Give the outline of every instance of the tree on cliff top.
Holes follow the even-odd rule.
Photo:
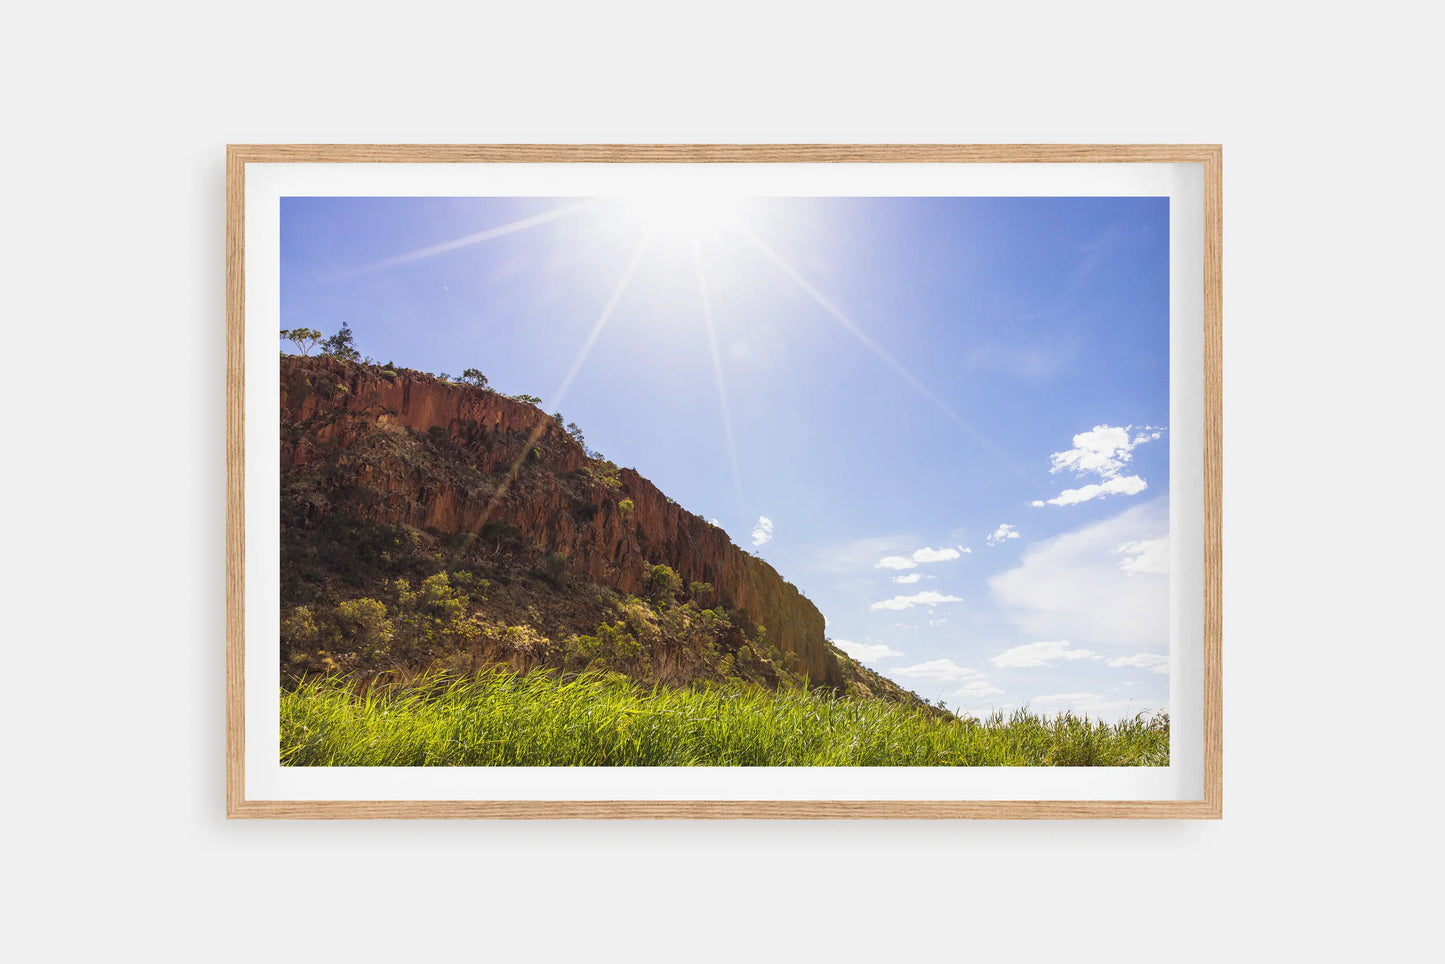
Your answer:
[[[361,356],[354,344],[354,334],[347,323],[343,323],[341,329],[334,335],[322,342],[322,348],[323,354],[349,361],[359,361]]]
[[[321,341],[321,332],[309,328],[301,327],[293,329],[284,329],[280,331],[280,337],[290,341],[294,344],[301,355],[305,356],[309,354],[309,350]]]
[[[488,388],[489,383],[487,377],[479,370],[475,368],[467,368],[461,373],[460,380],[468,384],[483,388]]]
[[[569,422],[565,427],[566,432],[580,445],[586,450],[586,444],[585,437],[580,427],[574,422]],[[588,455],[593,455],[589,451]]]

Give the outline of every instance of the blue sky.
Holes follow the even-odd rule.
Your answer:
[[[583,428],[590,447],[647,476],[681,504],[721,524],[739,545],[768,560],[826,614],[829,637],[872,667],[925,696],[976,714],[1023,705],[1111,718],[1167,706],[1168,334],[1168,201],[1163,198],[769,198],[657,197],[621,199],[493,198],[284,198],[281,222],[282,325],[332,331],[349,322],[366,356],[436,373],[479,367],[500,392],[534,394]]]

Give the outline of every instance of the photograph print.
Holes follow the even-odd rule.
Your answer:
[[[1167,767],[1170,762],[1170,209],[1168,197],[761,197],[663,192],[614,197],[280,197],[280,762],[285,767]]]

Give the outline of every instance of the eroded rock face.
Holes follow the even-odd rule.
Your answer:
[[[801,670],[817,683],[841,684],[841,670],[824,643],[824,619],[814,605],[769,565],[734,545],[725,532],[667,498],[657,487],[630,468],[618,471],[615,486],[598,479],[584,450],[555,420],[531,405],[482,389],[442,382],[421,372],[388,370],[333,359],[281,357],[281,471],[329,459],[339,465],[338,485],[346,490],[347,511],[372,520],[464,535],[483,544],[503,527],[513,526],[540,551],[564,555],[570,575],[632,594],[645,592],[652,564],[667,564],[687,582],[707,582],[715,588],[703,605],[721,604],[764,626],[773,645],[798,657]],[[436,458],[416,459],[412,432],[428,437]]]

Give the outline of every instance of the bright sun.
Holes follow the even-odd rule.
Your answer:
[[[703,194],[650,194],[627,197],[622,199],[630,218],[642,224],[649,233],[663,240],[674,241],[706,240],[738,225],[739,198],[719,195]]]

